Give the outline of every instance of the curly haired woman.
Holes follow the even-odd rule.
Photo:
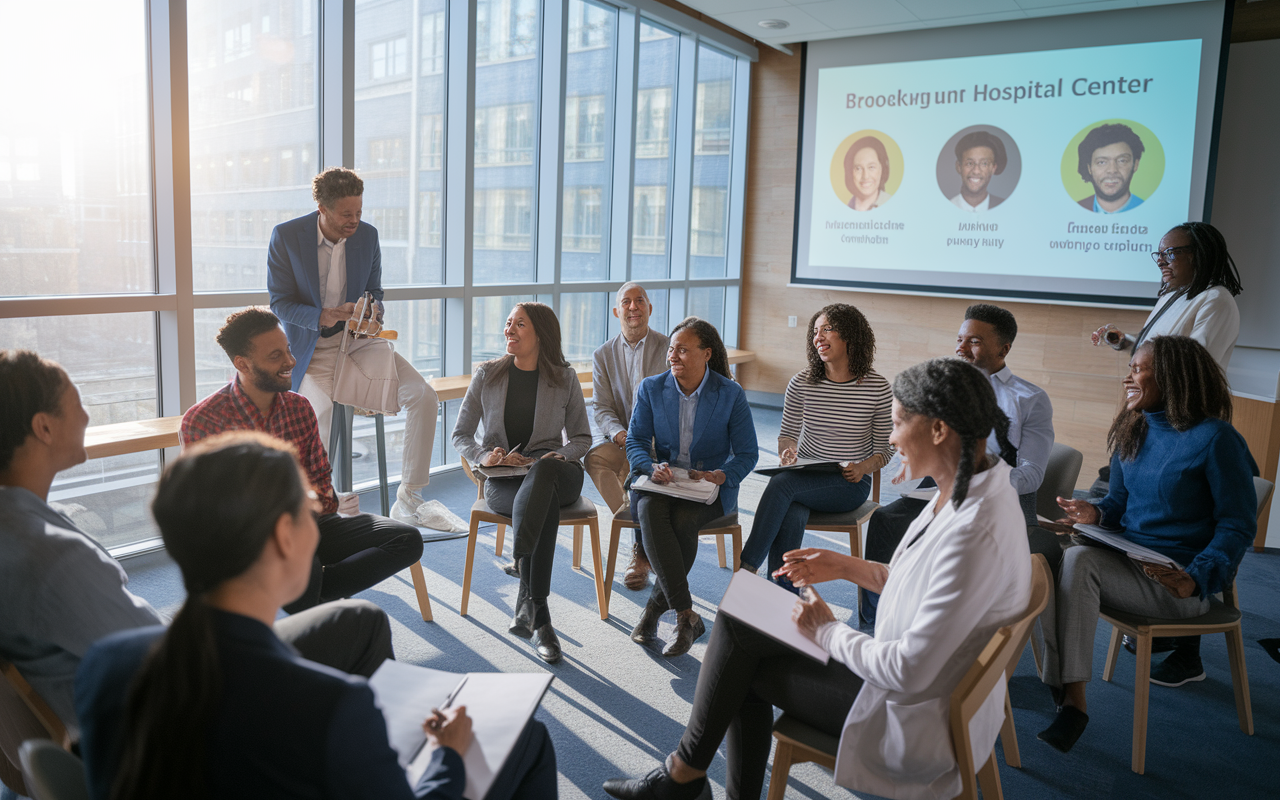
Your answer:
[[[741,553],[742,568],[755,572],[767,556],[770,575],[782,566],[782,554],[800,547],[810,512],[836,513],[854,511],[866,501],[872,486],[872,474],[890,459],[891,397],[890,384],[872,369],[875,352],[875,337],[865,316],[851,305],[840,303],[825,306],[810,320],[807,346],[809,367],[793,377],[787,387],[778,445],[781,462],[784,466],[803,458],[847,463],[841,472],[790,471],[773,476],[761,497],[750,536]],[[789,581],[780,578],[781,584],[791,589]]]

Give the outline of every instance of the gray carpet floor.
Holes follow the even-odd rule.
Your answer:
[[[450,671],[549,671],[556,677],[538,713],[555,741],[562,798],[601,798],[604,778],[645,773],[674,748],[687,721],[707,636],[683,657],[663,659],[660,644],[645,649],[628,639],[648,592],[630,592],[620,584],[633,533],[623,529],[609,621],[599,620],[588,541],[583,542],[583,571],[572,569],[572,528],[561,528],[549,606],[566,658],[550,668],[537,659],[526,641],[507,634],[517,585],[500,568],[510,557],[510,535],[502,558],[494,556],[495,529],[488,525],[479,535],[468,617],[458,616],[467,539],[428,543],[422,558],[435,618],[430,624],[421,619],[407,570],[359,596],[379,604],[391,616],[396,657],[407,662]],[[1095,679],[1089,689],[1091,723],[1083,739],[1069,756],[1058,753],[1034,738],[1052,720],[1053,706],[1026,652],[1010,684],[1023,766],[1017,771],[1000,762],[1001,779],[1008,797],[1273,797],[1280,782],[1280,668],[1257,644],[1255,639],[1280,636],[1280,552],[1248,553],[1239,576],[1256,735],[1245,737],[1237,725],[1225,645],[1221,636],[1206,638],[1202,651],[1209,679],[1177,689],[1152,687],[1146,776],[1129,772],[1132,716],[1133,659],[1124,653],[1113,684],[1100,681],[1109,627],[1100,623],[1095,654]],[[163,611],[174,612],[185,597],[177,569],[162,552],[125,561],[132,589]],[[696,607],[709,627],[732,573],[718,567],[715,540],[704,539],[690,579]],[[787,798],[851,797],[855,794],[834,785],[831,774],[811,764],[792,769]],[[440,500],[465,520],[476,489],[460,471],[436,476],[424,494]],[[763,466],[773,463],[780,411],[753,407]],[[841,619],[856,618],[854,587],[831,585],[821,591]],[[766,480],[753,474],[743,486],[740,501],[744,538]],[[837,535],[808,533],[804,544],[847,551],[848,543]],[[724,748],[709,772],[718,798],[724,796]],[[601,540],[607,550],[609,515],[588,479],[585,492],[601,508]],[[674,614],[663,618],[658,638],[668,641],[674,629]],[[362,495],[362,508],[377,512],[377,493]]]

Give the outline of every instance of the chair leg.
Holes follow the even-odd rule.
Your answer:
[[[379,491],[382,515],[386,517],[390,515],[390,506],[386,452],[384,415],[380,414],[375,414],[375,434],[379,479]]]
[[[1136,662],[1134,694],[1134,724],[1133,728],[1132,771],[1138,774],[1144,774],[1149,698],[1149,682],[1152,638],[1150,632],[1139,630],[1136,639]]]
[[[1241,731],[1249,735],[1254,735],[1254,729],[1241,626],[1237,624],[1234,628],[1225,632],[1233,686]]]
[[[736,572],[741,567],[740,557],[742,546],[742,532],[740,526],[734,526],[732,533],[733,560],[732,571]]]
[[[1004,751],[1004,759],[1007,765],[1013,768],[1021,768],[1020,753],[1012,711],[1010,696],[1006,686],[1004,706],[1005,718],[1001,728],[1000,737]]]
[[[495,555],[499,557],[503,556],[503,551],[506,526],[502,523],[497,523],[496,528],[496,540]]]
[[[767,795],[767,800],[784,800],[790,769],[793,763],[794,752],[794,746],[788,742],[778,740],[775,750],[770,780]]]
[[[1103,680],[1109,682],[1112,680],[1121,649],[1122,633],[1118,627],[1113,626],[1105,664],[1103,674]]]
[[[601,620],[607,620],[609,616],[609,597],[605,590],[604,577],[604,572],[601,568],[602,554],[598,520],[593,518],[588,523],[590,538],[592,569],[596,590],[598,606]],[[576,526],[575,538],[580,538],[580,526]]]
[[[984,800],[1002,800],[1002,791],[997,762],[993,751],[987,761],[979,771],[977,776]]]
[[[467,616],[472,571],[480,521],[478,517],[473,514],[471,518],[464,572],[463,586],[460,607],[460,616]]]
[[[622,524],[614,520],[611,525],[609,548],[605,572],[603,578],[605,589],[607,607],[611,600],[611,594],[616,565],[617,554],[619,546]]]
[[[726,555],[723,531],[716,534],[716,541],[719,565],[722,569],[726,567]]]
[[[582,539],[582,525],[573,525],[573,532],[572,559],[572,568],[575,570],[581,570]]]
[[[859,523],[849,530],[850,548],[851,555],[858,558],[862,558],[861,537],[861,523]]]
[[[410,567],[411,575],[417,598],[421,615],[424,621],[429,622],[433,620],[433,615],[423,570],[420,562],[416,562]]]

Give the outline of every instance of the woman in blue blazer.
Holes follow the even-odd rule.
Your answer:
[[[687,577],[696,556],[699,529],[706,524],[737,509],[738,487],[758,462],[758,448],[752,416],[743,390],[730,376],[726,349],[714,325],[696,317],[688,317],[673,330],[668,351],[670,371],[644,380],[639,389],[627,433],[627,453],[633,476],[646,475],[659,484],[673,480],[672,467],[688,470],[691,478],[707,480],[720,486],[718,496],[710,505],[653,492],[632,491],[632,508],[657,581],[631,639],[646,644],[655,637],[659,618],[669,608],[677,611],[676,639],[662,652],[667,657],[684,654],[706,629],[693,607]]]
[[[388,741],[386,724],[366,680],[306,660],[274,635],[271,625],[278,611],[306,588],[319,535],[314,516],[317,503],[290,445],[258,432],[239,431],[213,436],[187,448],[161,477],[152,509],[168,552],[179,565],[189,595],[170,625],[121,631],[96,643],[86,654],[78,671],[75,695],[82,728],[81,747],[92,800],[218,797],[281,800],[328,797],[337,798],[461,800],[466,781],[464,755],[472,741],[471,722],[461,705],[424,721],[431,762],[412,786]],[[485,798],[555,798],[557,782],[553,748],[544,726],[530,719]]]

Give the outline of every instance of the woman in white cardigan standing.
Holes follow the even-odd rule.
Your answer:
[[[1109,323],[1091,334],[1093,345],[1110,344],[1115,350],[1135,352],[1143,342],[1160,335],[1187,336],[1201,343],[1225,371],[1229,364],[1239,333],[1239,313],[1234,297],[1242,291],[1239,275],[1222,234],[1211,224],[1203,222],[1189,222],[1173,227],[1160,241],[1157,250],[1151,254],[1160,270],[1162,279],[1158,300],[1139,334],[1125,333]]]
[[[779,573],[801,587],[841,578],[882,594],[874,637],[840,623],[812,588],[797,602],[794,618],[833,658],[824,666],[722,614],[717,617],[699,676],[691,717],[677,750],[644,778],[607,780],[604,790],[616,798],[709,798],[705,775],[722,740],[728,735],[727,798],[759,798],[770,748],[774,706],[841,740],[835,778],[842,787],[894,798],[953,797],[962,787],[949,730],[949,696],[994,632],[1024,612],[1030,596],[1031,565],[1024,518],[1005,461],[987,457],[984,442],[994,428],[1003,451],[1013,456],[1006,435],[1008,420],[998,407],[989,381],[978,369],[954,357],[928,361],[900,373],[893,385],[893,443],[916,477],[932,476],[940,488],[937,497],[912,524],[887,566],[819,548],[790,551]],[[1003,720],[1004,682],[999,682],[973,722],[975,752],[989,752]]]

